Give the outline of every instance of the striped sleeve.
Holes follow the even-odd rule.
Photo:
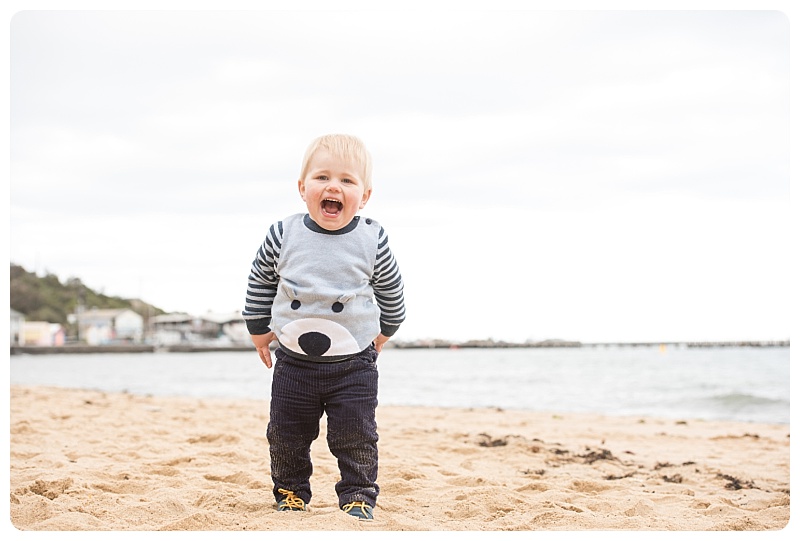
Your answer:
[[[245,307],[242,314],[249,333],[254,335],[263,334],[270,332],[270,327],[273,301],[276,296],[279,278],[276,268],[280,253],[283,234],[283,224],[279,221],[271,226],[265,239],[258,251],[252,265],[248,280],[245,301]]]
[[[398,329],[400,325],[405,319],[406,314],[403,290],[403,282],[399,267],[389,247],[388,236],[381,226],[378,238],[378,252],[372,280],[373,289],[376,302],[381,312],[380,321],[381,333],[386,336],[392,336]]]

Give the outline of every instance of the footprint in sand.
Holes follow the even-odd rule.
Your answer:
[[[36,480],[31,486],[27,487],[29,491],[36,494],[52,500],[65,493],[74,483],[71,478],[67,478],[52,481]]]

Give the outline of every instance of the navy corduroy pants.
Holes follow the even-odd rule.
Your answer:
[[[327,438],[329,449],[337,459],[341,477],[335,488],[341,506],[354,501],[363,501],[374,507],[380,490],[376,482],[378,472],[377,425],[375,417],[378,386],[377,351],[371,346],[346,361],[324,363],[295,359],[277,348],[272,384],[270,416],[266,434],[270,450],[271,474],[274,485],[273,492],[277,502],[284,498],[279,489],[289,490],[308,503],[311,499],[310,479],[312,472],[310,444],[318,437],[323,413],[327,415]]]

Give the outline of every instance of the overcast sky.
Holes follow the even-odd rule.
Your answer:
[[[80,278],[87,286],[110,295],[142,299],[166,310],[194,313],[241,311],[250,264],[271,222],[305,209],[296,185],[304,149],[315,136],[333,132],[353,133],[364,140],[374,157],[374,193],[362,214],[382,222],[405,278],[408,319],[396,338],[617,341],[789,339],[790,329],[790,236],[789,119],[789,18],[779,11],[263,11],[22,11],[10,19],[10,261],[33,271]]]

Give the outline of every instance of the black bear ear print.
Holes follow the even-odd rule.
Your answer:
[[[342,312],[344,308],[344,303],[346,303],[353,299],[355,295],[351,293],[347,293],[349,294],[344,294],[340,296],[336,302],[334,302],[331,308],[333,312],[338,313]]]
[[[282,288],[287,297],[292,300],[290,307],[294,310],[298,310],[301,306],[301,302],[297,299],[297,295],[293,288],[292,288],[286,284],[282,284]]]

